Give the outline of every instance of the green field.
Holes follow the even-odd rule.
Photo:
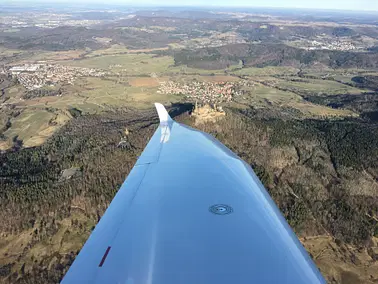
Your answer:
[[[170,66],[174,64],[173,58],[168,56],[158,57],[148,54],[125,54],[119,55],[107,55],[66,62],[63,64],[72,66],[90,68],[95,68],[107,70],[125,75],[149,75],[152,73],[160,74],[166,72]]]
[[[24,53],[25,53],[25,51],[13,49],[10,49],[4,48],[0,46],[0,55],[3,56],[10,56],[19,54]]]
[[[86,58],[90,58],[98,56],[112,55],[123,54],[127,53],[128,51],[127,47],[123,45],[112,45],[112,46],[106,49],[95,50],[85,55]]]
[[[264,106],[268,103],[269,104],[274,104],[278,106],[281,106],[291,101],[296,101],[294,102],[302,101],[302,98],[294,93],[278,90],[274,88],[267,87],[260,84],[258,84],[249,89],[249,95],[245,95],[240,99],[237,100],[248,102],[255,106]]]
[[[42,143],[38,143],[40,138],[41,132],[49,127],[49,122],[55,115],[51,113],[43,110],[26,110],[17,117],[11,120],[12,126],[4,134],[11,139],[16,136],[24,142],[25,146],[29,146]],[[33,142],[28,140],[32,139]],[[44,140],[39,142],[45,141]]]
[[[188,75],[192,74],[205,75],[219,74],[223,74],[226,72],[222,69],[218,70],[211,70],[199,69],[188,67],[185,65],[181,65],[179,66],[171,66],[166,72],[166,74],[172,75],[179,74],[188,74]]]
[[[12,29],[7,29],[3,30],[3,32],[8,33],[13,33],[18,32],[21,30],[16,28],[10,28]]]
[[[284,107],[298,110],[305,117],[311,118],[328,117],[336,117],[357,116],[357,114],[349,110],[339,109],[334,109],[330,107],[310,103],[306,101],[300,96],[292,92],[279,90],[275,88],[262,85],[257,83],[257,84],[249,89],[249,93],[234,99],[236,103],[246,106],[251,106],[255,108],[276,107]]]
[[[299,69],[291,67],[278,67],[269,66],[267,67],[261,68],[251,67],[239,69],[231,72],[231,73],[236,75],[251,76],[264,76],[281,75],[279,76],[286,75],[294,75],[298,73]]]
[[[157,93],[158,88],[156,86],[150,87],[137,87],[126,84],[122,84],[115,80],[92,77],[86,77],[76,80],[74,86],[66,86],[65,91],[63,96],[59,97],[54,96],[52,97],[36,98],[25,101],[23,105],[27,104],[27,107],[31,107],[41,109],[48,107],[65,110],[70,107],[75,107],[87,113],[96,113],[96,112],[125,106],[149,108],[157,101],[164,103],[180,100],[179,97],[172,95],[165,95]],[[127,76],[122,82],[127,82]],[[153,78],[148,78],[152,80]]]
[[[310,92],[319,95],[326,95],[349,94],[356,94],[356,95],[360,94],[365,91],[354,87],[353,87],[334,81],[330,80],[308,79],[304,79],[299,77],[297,78],[289,78],[291,79],[295,79],[299,81],[278,80],[278,87],[292,88],[306,93]]]

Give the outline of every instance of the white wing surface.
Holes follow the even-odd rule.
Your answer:
[[[144,151],[62,281],[64,283],[188,284],[312,283],[325,283],[323,278],[257,177],[248,165],[213,137],[209,135],[173,121],[163,106],[156,104],[161,123]]]

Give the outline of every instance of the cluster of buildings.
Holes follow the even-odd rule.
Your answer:
[[[189,84],[182,84],[170,81],[166,82],[161,82],[159,87],[158,93],[169,94],[173,94],[182,95],[192,101],[198,102],[202,104],[208,104],[213,105],[224,102],[230,102],[235,95],[239,95],[238,87],[237,83],[229,82],[221,82],[217,83],[209,82],[193,82]]]
[[[34,90],[46,86],[53,86],[59,83],[73,84],[76,77],[86,77],[90,76],[95,77],[101,77],[106,75],[106,72],[99,70],[91,68],[83,68],[59,65],[57,64],[26,64],[18,66],[14,66],[9,69],[8,72],[13,77],[17,79],[25,88],[29,90]]]
[[[0,26],[3,25],[6,27],[5,30],[10,29],[15,29],[28,27],[55,28],[61,26],[86,26],[84,27],[95,25],[101,23],[101,20],[78,19],[72,19],[72,16],[68,14],[55,14],[53,13],[49,14],[43,13],[39,13],[27,12],[29,13],[24,13],[22,19],[17,15],[4,15],[0,16]]]
[[[102,22],[98,20],[88,20],[84,19],[82,20],[49,20],[45,22],[37,23],[34,24],[35,27],[46,28],[54,28],[62,26],[77,26],[88,27],[94,25],[100,24]]]
[[[0,26],[4,26],[7,28],[13,28],[28,27],[28,23],[24,20],[19,18],[19,17],[3,14],[0,18]]]
[[[317,50],[321,49],[326,50],[334,50],[345,51],[356,50],[357,48],[355,45],[350,42],[346,41],[335,41],[323,42],[315,40],[313,40],[308,42],[308,46],[305,48],[308,50]]]

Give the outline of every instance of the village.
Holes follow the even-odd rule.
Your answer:
[[[352,50],[356,50],[357,48],[355,45],[350,42],[344,41],[337,41],[325,42],[321,42],[314,40],[310,42],[310,46],[306,49],[309,50],[316,50],[321,49],[330,50],[347,51]]]
[[[176,94],[185,96],[186,99],[193,102],[198,102],[202,104],[216,105],[217,104],[227,102],[231,102],[234,96],[241,95],[240,84],[243,83],[235,82],[197,82],[195,81],[189,84],[182,84],[170,81],[165,81],[160,83],[158,93],[167,94]]]
[[[94,77],[101,77],[106,75],[107,73],[103,71],[97,69],[91,68],[83,68],[67,66],[56,64],[23,64],[25,65],[14,66],[8,69],[7,71],[12,77],[17,79],[21,85],[22,85],[28,90],[33,90],[38,89],[45,86],[53,86],[57,84],[62,83],[73,84],[75,79],[79,77],[89,76]]]

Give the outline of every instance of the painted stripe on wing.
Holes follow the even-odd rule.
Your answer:
[[[106,251],[102,258],[101,263],[100,261],[99,267],[102,267],[104,263],[111,248],[110,246],[109,246]]]

